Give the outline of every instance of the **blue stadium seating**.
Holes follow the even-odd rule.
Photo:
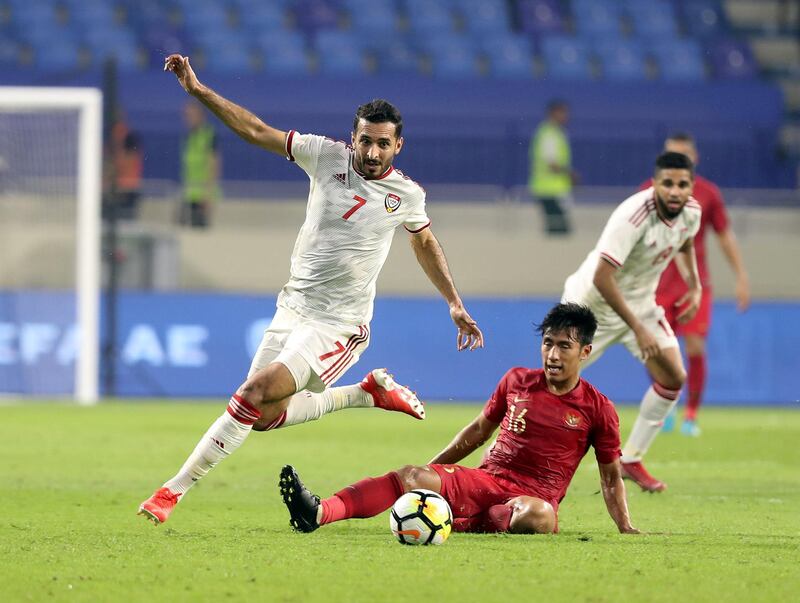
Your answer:
[[[285,8],[279,4],[261,3],[251,7],[238,9],[237,16],[240,27],[244,30],[255,33],[262,31],[274,31],[286,28],[287,20],[287,12]]]
[[[561,79],[589,79],[592,74],[589,51],[586,42],[573,37],[556,35],[546,37],[541,43],[541,52],[547,71],[547,77]]]
[[[508,13],[508,6],[505,0],[462,0],[456,4],[468,31],[483,35],[495,35],[508,33],[510,29],[510,21]]]
[[[482,41],[481,49],[486,56],[489,66],[489,74],[494,77],[501,78],[527,79],[533,77],[532,62],[532,50],[530,41],[526,36],[512,34],[490,36]]]
[[[315,42],[315,47],[318,56],[320,72],[329,75],[357,76],[363,74],[366,68],[365,59],[356,34],[348,31],[334,30],[322,30],[316,33]]]
[[[717,37],[724,33],[725,27],[725,23],[724,14],[718,0],[684,0],[681,11],[683,16],[683,21],[687,31],[693,36],[703,38]]]
[[[517,3],[517,17],[523,31],[534,34],[563,32],[564,26],[564,16],[557,0],[519,0]]]
[[[643,49],[637,41],[627,40],[604,40],[596,43],[595,50],[601,62],[604,77],[613,80],[644,80],[647,76],[646,66]]]
[[[621,18],[622,12],[619,4],[611,0],[573,0],[572,9],[573,18],[576,24],[577,33],[582,36],[594,37],[615,38],[620,35]]]
[[[333,3],[322,0],[298,0],[292,3],[291,8],[295,19],[299,28],[310,33],[314,32],[321,29],[329,29],[337,27],[339,23],[339,12],[337,8]]]
[[[674,11],[671,4],[663,0],[627,0],[625,6],[626,12],[631,21],[635,34],[641,37],[650,37],[654,36],[665,37],[671,37],[676,34],[677,26]]]
[[[472,47],[466,44],[452,44],[443,46],[437,51],[429,55],[431,66],[432,74],[444,79],[464,79],[475,78],[479,73],[476,53]]]
[[[705,66],[700,45],[695,40],[688,39],[684,40],[661,40],[651,45],[650,50],[658,66],[661,79],[669,81],[697,81],[705,79]]]
[[[397,13],[392,0],[385,0],[381,2],[363,2],[359,0],[355,2],[351,1],[348,5],[348,15],[351,28],[357,31],[360,36],[370,36],[374,39],[380,36],[391,36],[397,34]]]
[[[53,71],[75,71],[82,68],[80,50],[78,44],[72,41],[66,40],[55,40],[50,43],[37,48],[35,54],[36,67],[41,70],[46,72]]]
[[[746,79],[755,76],[757,72],[755,60],[748,45],[737,40],[731,39],[720,39],[710,43],[712,65],[715,76],[722,78],[737,79]]]
[[[453,14],[450,9],[450,4],[445,0],[405,0],[405,9],[410,31],[415,37],[424,37],[434,35],[445,35],[453,32],[454,28]]]
[[[377,71],[381,73],[396,74],[413,74],[418,72],[419,64],[419,60],[417,54],[411,49],[406,41],[401,39],[395,38],[381,48],[380,52],[376,54],[377,67]]]
[[[246,45],[242,43],[232,43],[229,39],[223,44],[207,43],[204,48],[204,53],[205,67],[211,72],[231,74],[241,74],[249,72],[253,69],[252,55]]]

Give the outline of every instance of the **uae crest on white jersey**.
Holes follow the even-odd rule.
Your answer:
[[[385,196],[385,206],[387,213],[392,213],[400,207],[401,203],[401,198],[397,195],[390,193]]]

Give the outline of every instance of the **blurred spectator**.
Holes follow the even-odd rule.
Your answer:
[[[569,119],[569,107],[564,100],[553,100],[548,103],[546,119],[539,125],[531,141],[529,151],[531,167],[529,181],[529,187],[532,195],[541,202],[544,214],[546,233],[558,235],[568,234],[571,229],[568,212],[573,184],[577,179],[577,173],[572,169],[570,145],[566,130]]]
[[[210,224],[212,207],[219,197],[220,155],[219,157],[217,136],[212,126],[206,123],[205,109],[194,100],[185,105],[184,116],[188,130],[182,149],[182,166],[183,200],[180,213],[180,224],[198,228],[207,228]]]
[[[110,160],[107,164],[106,183],[106,205],[104,215],[108,217],[109,204],[114,203],[117,219],[132,220],[137,219],[139,201],[141,194],[141,183],[143,167],[143,155],[138,135],[128,126],[123,109],[117,108],[115,112],[114,119],[111,129],[108,152]]]

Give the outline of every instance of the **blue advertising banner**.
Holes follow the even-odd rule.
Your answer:
[[[124,292],[120,297],[117,366],[117,395],[125,397],[228,397],[243,380],[254,352],[275,310],[274,296],[181,293],[177,294]],[[507,369],[514,366],[540,366],[539,338],[534,325],[556,300],[530,299],[470,299],[467,306],[486,336],[486,349],[470,352],[456,352],[456,334],[443,301],[433,299],[381,298],[376,301],[371,344],[358,365],[342,377],[340,384],[358,382],[369,369],[384,365],[427,400],[484,401]],[[709,372],[706,402],[745,405],[798,403],[800,388],[792,378],[800,372],[800,303],[757,303],[746,314],[738,314],[731,303],[716,303],[714,322],[708,344]],[[68,394],[72,389],[78,335],[74,323],[74,297],[68,292],[0,292],[0,392],[30,395]],[[649,383],[643,367],[618,345],[586,371],[585,376],[616,402],[637,402]]]

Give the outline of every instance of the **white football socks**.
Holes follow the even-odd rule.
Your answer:
[[[621,463],[640,462],[662,427],[665,418],[677,403],[681,390],[670,390],[654,383],[646,392],[640,405],[640,411],[625,445],[622,450]]]
[[[252,425],[260,415],[256,409],[235,396],[225,411],[210,427],[198,443],[194,450],[176,475],[163,485],[174,493],[185,494],[197,481],[203,477],[222,460],[228,456],[242,444],[252,430]]]
[[[373,397],[358,384],[353,385],[330,388],[321,393],[314,393],[306,391],[299,392],[292,397],[286,411],[286,418],[279,427],[289,426],[316,420],[326,414],[347,408],[370,407],[374,405]]]

